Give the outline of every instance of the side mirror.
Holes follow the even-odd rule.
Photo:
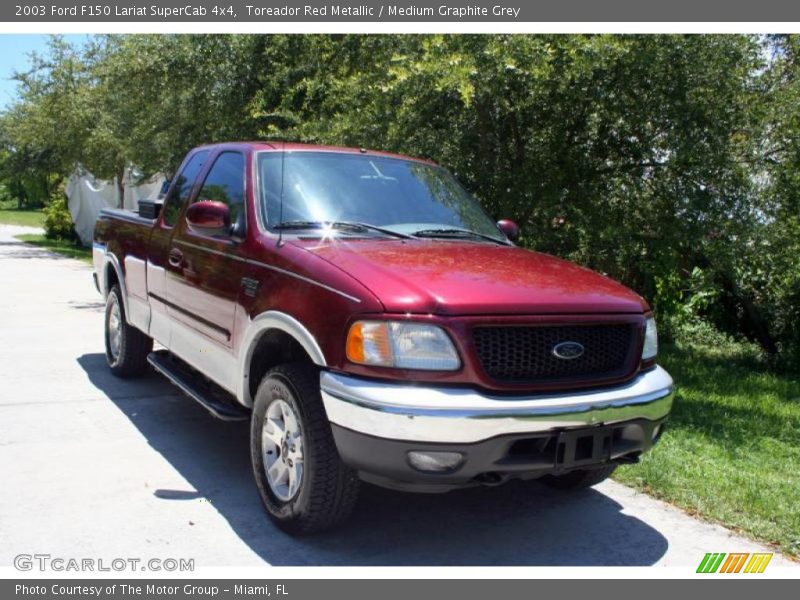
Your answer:
[[[231,223],[230,220],[230,211],[228,206],[222,202],[211,200],[203,200],[190,205],[187,210],[186,219],[191,230],[202,235],[212,236],[229,235]]]
[[[506,219],[502,219],[504,220],[499,220],[496,224],[498,228],[509,240],[514,241],[518,239],[520,231],[519,227],[514,221]]]

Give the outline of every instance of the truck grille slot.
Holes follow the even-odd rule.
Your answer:
[[[611,324],[607,325],[545,326],[485,326],[475,327],[472,333],[475,349],[482,367],[489,377],[498,381],[513,383],[560,381],[590,382],[621,377],[632,371],[637,329],[633,324]],[[583,347],[583,353],[576,358],[566,359],[557,357],[553,351],[555,346],[564,342],[576,342]]]

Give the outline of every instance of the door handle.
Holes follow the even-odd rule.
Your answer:
[[[169,251],[168,260],[169,264],[174,267],[179,268],[183,265],[183,255],[181,251],[175,248],[174,248]]]

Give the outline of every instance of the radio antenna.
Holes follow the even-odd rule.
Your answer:
[[[282,141],[281,158],[281,182],[279,202],[279,226],[279,235],[277,243],[278,248],[282,245],[283,223],[283,212],[284,192],[285,152],[286,152],[285,148],[286,142]]]

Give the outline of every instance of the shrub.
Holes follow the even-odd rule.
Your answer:
[[[45,216],[44,224],[45,236],[50,239],[73,240],[79,239],[74,229],[73,221],[67,205],[67,200],[61,189],[53,197],[48,205],[44,210]]]

